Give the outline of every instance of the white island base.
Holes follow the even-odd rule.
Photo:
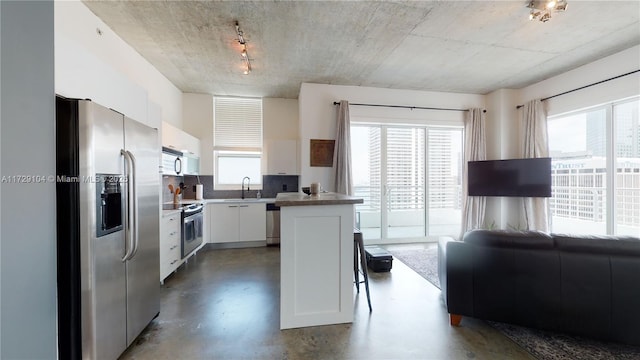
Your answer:
[[[308,205],[301,201],[299,205],[291,205],[286,202],[279,204],[280,193],[275,204],[281,206],[281,299],[280,328],[283,329],[353,322],[353,203],[330,205],[310,201]],[[331,204],[336,202],[326,201]]]

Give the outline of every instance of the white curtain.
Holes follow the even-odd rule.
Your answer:
[[[484,113],[482,109],[476,108],[467,110],[467,115],[465,119],[465,134],[463,170],[463,189],[462,187],[463,197],[462,226],[460,238],[469,230],[480,228],[483,226],[486,206],[486,198],[479,196],[468,197],[467,180],[468,161],[486,160],[486,146]]]
[[[524,139],[523,158],[532,158],[549,157],[549,152],[546,113],[540,100],[532,100],[524,105],[523,123],[524,133]],[[547,198],[529,198],[523,199],[525,220],[528,230],[537,230],[546,232],[550,232],[550,218]]]
[[[334,166],[335,180],[334,187],[336,193],[340,193],[348,195],[353,195],[352,175],[351,156],[350,127],[349,102],[342,100],[339,105],[336,130],[337,128],[334,152]]]

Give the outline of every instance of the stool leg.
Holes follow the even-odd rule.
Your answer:
[[[358,243],[354,238],[354,260],[353,264],[354,268],[354,272],[355,284],[357,289],[357,293],[359,293],[359,278],[358,259]]]
[[[361,266],[363,270],[363,274],[365,286],[367,297],[368,304],[370,312],[372,312],[372,308],[371,304],[369,288],[368,277],[368,271],[366,263],[366,258],[363,241],[362,239],[358,239],[358,244],[360,256]]]

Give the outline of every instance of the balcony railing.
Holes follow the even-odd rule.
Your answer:
[[[425,195],[424,186],[412,186],[387,186],[387,204],[390,211],[397,210],[423,210],[425,207]],[[460,185],[445,186],[433,187],[429,189],[429,208],[449,208],[460,209],[462,194]],[[381,207],[381,199],[382,195],[380,186],[354,186],[354,193],[356,197],[360,197],[364,199],[364,203],[356,206],[361,211],[379,211]]]

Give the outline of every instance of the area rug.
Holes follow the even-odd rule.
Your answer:
[[[401,261],[406,265],[424,278],[438,288],[440,288],[440,284],[438,274],[437,243],[427,245],[424,249],[420,248],[408,248],[404,249],[398,248],[390,248],[386,249],[393,255],[393,257]]]
[[[540,360],[571,360],[575,359],[590,360],[619,359],[619,360],[640,359],[640,347],[635,347],[612,343],[606,343],[580,337],[533,329],[509,324],[487,321],[489,325],[495,328],[527,351],[536,358]],[[437,244],[431,244],[423,249],[409,247],[405,249],[392,247],[386,249],[395,257],[435,286],[440,288],[438,276],[438,263]]]

